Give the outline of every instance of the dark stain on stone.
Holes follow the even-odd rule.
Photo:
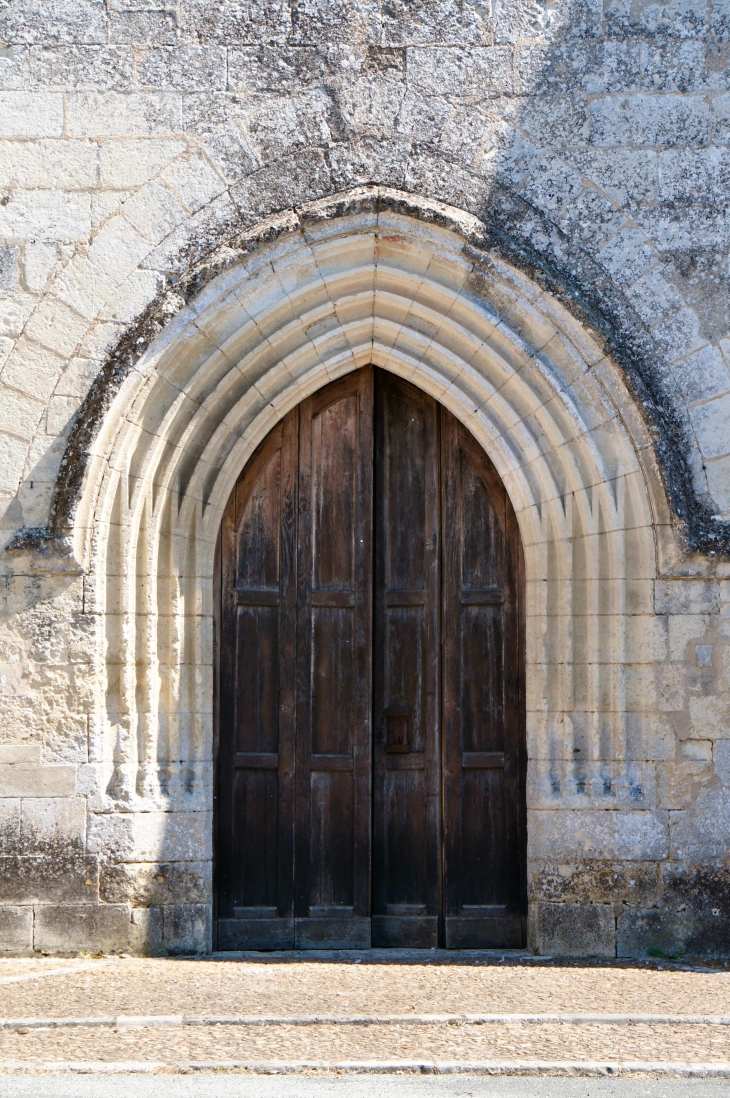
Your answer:
[[[730,274],[728,268],[728,257],[710,249],[695,248],[691,250],[663,253],[666,260],[664,271],[665,279],[677,287],[686,303],[695,311],[699,320],[701,335],[712,344],[726,337],[730,327]]]
[[[660,890],[657,862],[619,862],[588,859],[582,862],[570,865],[547,865],[536,868],[530,884],[531,899],[554,902],[629,904],[646,906],[658,902]]]

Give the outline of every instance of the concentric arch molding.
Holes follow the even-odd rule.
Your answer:
[[[451,248],[468,273],[465,285],[475,301],[484,300],[492,314],[508,324],[508,309],[490,289],[499,270],[521,271],[525,298],[539,299],[549,315],[575,318],[571,336],[580,344],[592,345],[585,362],[592,368],[596,359],[617,366],[632,406],[632,415],[643,420],[640,448],[648,441],[670,511],[673,528],[683,549],[717,555],[730,553],[730,524],[717,523],[693,490],[683,426],[662,389],[662,355],[623,294],[587,254],[568,241],[538,211],[504,188],[496,188],[483,220],[443,204],[387,188],[370,185],[283,212],[243,234],[232,234],[197,258],[181,277],[150,305],[114,348],[96,379],[80,411],[63,456],[53,496],[48,531],[22,531],[9,548],[19,548],[49,539],[64,540],[74,528],[93,455],[99,455],[99,438],[117,395],[133,373],[149,371],[159,343],[165,344],[202,308],[211,283],[224,279],[236,267],[249,273],[270,253],[280,255],[285,241],[311,238],[317,225],[340,225],[342,234],[357,219],[373,228],[383,216],[408,218],[412,224],[448,234]],[[529,354],[539,353],[541,335],[525,334]]]
[[[606,342],[550,292],[504,256],[484,223],[457,211],[375,187],[285,213],[253,235],[229,240],[156,303],[115,352],[81,413],[57,487],[51,534],[84,573],[84,613],[89,616],[90,754],[100,768],[103,807],[210,802],[214,707],[213,580],[216,542],[229,493],[257,445],[290,409],[334,378],[371,363],[406,378],[444,404],[474,434],[504,482],[517,517],[525,556],[526,669],[529,804],[535,806],[595,796],[601,804],[641,806],[651,797],[654,763],[645,764],[653,694],[649,687],[654,580],[674,551],[675,525],[658,466],[655,441]]]

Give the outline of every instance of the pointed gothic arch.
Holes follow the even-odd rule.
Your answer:
[[[319,203],[295,221],[283,219],[226,258],[227,267],[166,325],[114,394],[94,441],[68,535],[89,576],[89,606],[98,614],[94,656],[100,686],[91,727],[92,753],[104,773],[105,809],[165,807],[173,814],[211,808],[213,708],[213,571],[215,544],[225,504],[247,460],[272,427],[301,401],[334,379],[369,363],[393,372],[433,396],[466,426],[492,460],[515,508],[525,554],[529,846],[533,858],[561,846],[552,815],[555,810],[641,804],[647,784],[642,733],[646,705],[640,658],[650,633],[657,554],[672,552],[671,521],[646,428],[617,369],[592,336],[564,307],[505,261],[473,247],[474,218],[410,199],[407,207],[374,206],[368,201]]]

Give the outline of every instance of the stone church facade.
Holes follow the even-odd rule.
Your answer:
[[[205,952],[215,947],[217,706],[216,547],[227,502],[251,454],[292,409],[336,379],[370,365],[397,375],[435,399],[470,432],[496,470],[516,516],[524,557],[525,921],[527,947],[544,954],[620,956],[730,955],[730,8],[726,0],[337,0],[14,0],[0,14],[0,952]]]

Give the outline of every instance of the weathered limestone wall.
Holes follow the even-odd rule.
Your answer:
[[[0,10],[0,623],[0,949],[206,949],[211,920],[211,550],[221,506],[247,455],[278,414],[335,373],[372,360],[412,376],[468,421],[501,469],[520,519],[528,562],[528,709],[531,942],[544,952],[730,952],[730,563],[730,230],[730,10],[726,1],[520,0],[248,4],[242,0],[18,1]],[[284,216],[261,236],[254,228],[274,216],[369,182],[412,194],[414,203],[384,191]],[[352,307],[352,267],[373,308]],[[302,318],[311,306],[324,326],[313,336]],[[329,307],[303,253],[316,258]],[[263,353],[247,324],[269,341]],[[377,284],[378,262],[392,282]]]

